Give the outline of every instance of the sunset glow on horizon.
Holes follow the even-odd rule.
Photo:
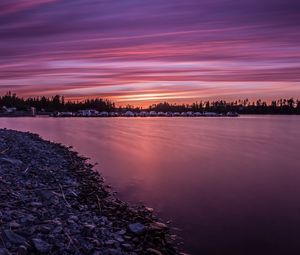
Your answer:
[[[295,0],[247,0],[243,1],[223,0],[159,0],[146,1],[130,0],[116,1],[76,0],[2,0],[0,6],[0,94],[10,91],[24,97],[62,95],[71,100],[81,99],[89,97],[101,97],[113,100],[118,105],[129,104],[143,106],[163,101],[185,103],[210,99],[232,100],[249,98],[250,100],[261,99],[267,100],[288,97],[300,98],[300,2]]]

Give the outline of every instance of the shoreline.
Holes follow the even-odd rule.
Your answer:
[[[0,254],[91,254],[95,255],[106,254],[157,254],[179,254],[174,244],[174,237],[170,233],[168,226],[157,219],[150,210],[143,206],[135,207],[116,198],[105,184],[100,174],[93,169],[93,165],[86,162],[87,158],[78,155],[78,153],[63,145],[44,140],[35,134],[5,129],[0,129],[0,217],[1,223]]]

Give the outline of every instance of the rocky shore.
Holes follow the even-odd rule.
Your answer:
[[[38,135],[10,130],[0,129],[0,255],[9,254],[77,254],[108,255],[127,254],[133,255],[138,254],[169,255],[178,254],[172,243],[173,237],[169,232],[167,225],[158,221],[152,214],[150,210],[144,207],[133,207],[115,197],[105,185],[100,175],[93,170],[93,165],[86,163],[86,158],[80,157],[77,153],[62,145],[43,140]]]

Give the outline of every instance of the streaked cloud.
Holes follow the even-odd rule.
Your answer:
[[[144,0],[105,1],[87,0],[23,0],[5,0],[0,2],[0,92],[5,92],[9,89],[25,96],[62,94],[69,98],[83,98],[89,96],[105,96],[122,103],[142,104],[165,100],[187,102],[203,98],[267,98],[284,96],[300,97],[300,1],[292,0],[283,1],[275,0],[267,0],[263,2],[256,0],[235,1],[231,0],[192,0],[188,1],[172,0]]]

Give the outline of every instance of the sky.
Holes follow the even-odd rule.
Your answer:
[[[203,100],[261,99],[266,100],[288,97],[300,98],[300,1],[295,0],[103,0],[0,0],[0,94],[12,91],[23,97],[63,95],[68,99],[80,100],[89,97],[102,97],[111,99],[120,105],[147,105],[163,101],[186,103]]]

